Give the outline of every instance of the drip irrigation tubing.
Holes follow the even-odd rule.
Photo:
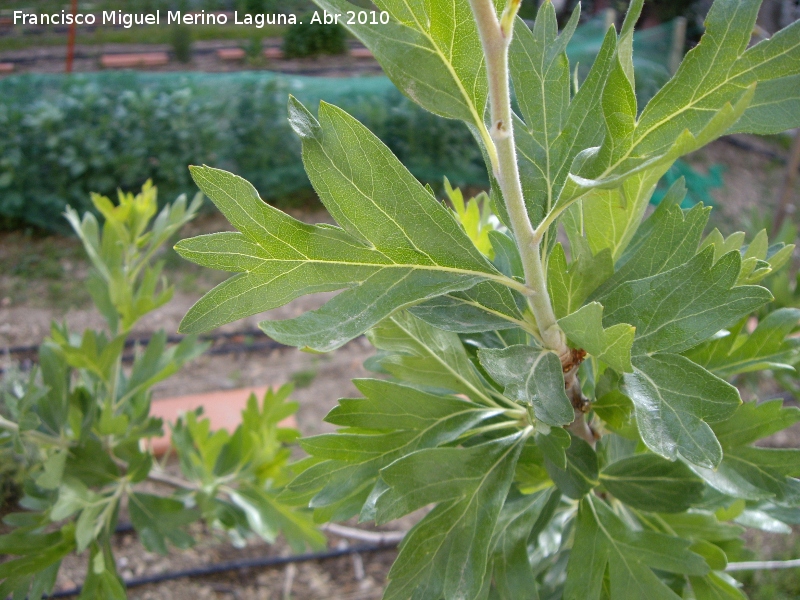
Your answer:
[[[289,347],[268,337],[261,330],[245,330],[232,332],[221,332],[199,336],[198,341],[213,342],[205,353],[211,355],[218,355],[279,349]],[[0,348],[0,357],[4,356],[12,358],[25,359],[25,362],[37,362],[39,345],[26,345]],[[131,362],[135,355],[130,350],[137,346],[146,346],[153,336],[141,336],[127,339],[124,346],[128,351],[123,356],[123,362]],[[168,344],[178,344],[186,337],[181,335],[168,335],[166,339]],[[0,374],[5,373],[5,368],[0,367]],[[213,343],[221,340],[224,342],[216,345]],[[26,370],[26,364],[21,364],[22,369]]]
[[[385,543],[381,544],[360,545],[323,552],[294,555],[283,557],[263,557],[257,558],[215,563],[192,568],[172,571],[124,580],[125,587],[130,588],[184,578],[190,578],[208,576],[238,570],[250,568],[262,568],[279,566],[294,563],[324,560],[350,555],[372,553],[395,549],[398,543]],[[66,598],[79,595],[81,591],[81,585],[73,588],[56,592],[45,598]]]

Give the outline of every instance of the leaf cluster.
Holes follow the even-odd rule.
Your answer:
[[[262,329],[278,341],[315,351],[330,351],[365,333],[378,351],[367,365],[383,377],[356,382],[364,398],[344,399],[326,418],[341,429],[300,442],[309,455],[280,498],[313,509],[317,522],[357,517],[382,523],[432,505],[406,537],[390,574],[385,599],[465,599],[555,597],[601,599],[742,598],[734,580],[724,573],[728,561],[742,556],[741,527],[784,528],[798,519],[798,449],[765,449],[756,442],[800,421],[800,412],[777,401],[743,403],[732,377],[765,369],[795,373],[799,312],[790,308],[774,311],[750,328],[751,317],[773,298],[759,283],[786,264],[794,246],[769,243],[765,234],[704,235],[709,208],[680,209],[686,186],[678,180],[647,219],[644,212],[658,180],[678,158],[729,132],[771,133],[798,124],[797,93],[800,23],[750,46],[758,0],[716,0],[707,17],[705,35],[671,79],[644,107],[637,106],[632,51],[633,28],[644,3],[633,1],[619,32],[611,26],[585,80],[576,86],[565,48],[580,19],[578,9],[560,33],[552,3],[543,2],[532,28],[514,17],[518,2],[496,7],[492,2],[415,3],[382,0],[376,4],[393,17],[388,26],[353,25],[350,30],[369,47],[402,93],[435,114],[464,122],[484,149],[495,221],[446,185],[454,211],[439,202],[365,126],[339,108],[321,102],[317,117],[292,97],[288,108],[309,178],[336,224],[304,224],[263,203],[249,183],[218,168],[192,167],[193,179],[238,230],[183,240],[175,249],[192,262],[235,273],[191,308],[180,328],[195,333],[284,304],[301,295],[339,290],[323,307],[288,320],[261,322]],[[508,77],[516,93],[512,124],[496,118],[508,102]],[[326,11],[344,13],[351,6],[343,0],[318,0]]]

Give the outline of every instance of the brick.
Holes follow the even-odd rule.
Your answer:
[[[365,47],[355,47],[350,49],[350,55],[355,58],[373,58],[373,55],[369,49]]]
[[[245,50],[241,48],[221,48],[216,51],[217,57],[222,60],[229,61],[236,61],[241,60],[245,58]]]

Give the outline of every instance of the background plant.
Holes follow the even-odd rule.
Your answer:
[[[345,28],[336,24],[312,23],[313,12],[298,16],[298,23],[289,27],[283,39],[283,51],[288,58],[298,58],[318,56],[324,54],[336,55],[347,53],[346,36]]]
[[[240,172],[256,185],[263,197],[286,207],[291,195],[311,188],[299,157],[299,145],[287,122],[283,103],[289,91],[303,92],[308,98],[339,97],[348,109],[381,135],[397,155],[405,159],[419,177],[438,186],[444,170],[457,185],[486,181],[480,151],[464,128],[419,109],[382,79],[355,80],[292,78],[247,73],[225,76],[197,74],[170,75],[104,73],[74,76],[71,80],[31,75],[2,80],[0,88],[0,226],[32,225],[50,230],[64,227],[51,217],[69,204],[80,211],[95,210],[88,197],[92,190],[111,195],[117,187],[136,190],[149,178],[159,182],[163,197],[188,192],[194,187],[185,165],[212,163]]]
[[[186,527],[198,520],[228,532],[235,541],[254,533],[271,542],[282,530],[292,547],[301,552],[307,543],[316,546],[325,543],[306,514],[281,503],[276,496],[290,479],[288,444],[300,434],[278,425],[298,407],[287,400],[291,386],[268,392],[261,401],[251,396],[242,415],[242,423],[233,433],[212,430],[200,412],[186,414],[173,428],[172,439],[183,477],[168,476],[156,463],[147,441],[164,433],[163,423],[150,415],[151,389],[205,349],[192,335],[169,347],[166,334],[160,330],[145,344],[135,344],[132,366],[122,366],[133,326],[141,317],[168,302],[173,292],[161,276],[162,265],[156,258],[162,245],[196,214],[203,200],[199,194],[190,204],[183,196],[157,213],[156,189],[148,183],[138,195],[120,193],[117,206],[105,196],[94,195],[91,200],[103,218],[102,227],[91,212],[82,217],[69,207],[65,216],[81,240],[93,267],[86,285],[107,326],[104,331],[86,330],[79,335],[56,323],[39,350],[40,369],[23,382],[18,377],[5,379],[0,414],[0,456],[19,466],[14,475],[22,486],[21,511],[8,514],[3,521],[12,529],[0,538],[0,553],[14,557],[0,565],[0,598],[37,598],[52,591],[62,559],[69,553],[89,551],[81,598],[126,598],[124,584],[117,573],[111,543],[121,513],[127,513],[144,547],[151,551],[166,554],[168,543],[185,550],[194,542]],[[145,479],[169,485],[175,492],[160,495],[141,489]]]

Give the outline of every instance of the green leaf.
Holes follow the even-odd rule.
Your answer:
[[[693,543],[690,549],[704,558],[706,562],[713,571],[724,571],[727,566],[728,562],[726,554],[720,547],[704,540],[700,540]]]
[[[251,485],[245,485],[230,494],[232,502],[244,511],[251,529],[273,544],[278,532],[282,532],[295,553],[300,553],[304,551],[307,545],[314,549],[323,549],[326,544],[326,538],[313,524],[309,513],[300,511],[281,502],[275,494]]]
[[[735,583],[729,578],[723,575],[715,573],[711,573],[703,577],[690,577],[689,580],[696,600],[747,600],[747,597],[740,591]]]
[[[633,358],[634,373],[624,375],[624,390],[634,403],[638,428],[644,442],[653,452],[674,461],[679,455],[695,465],[713,469],[722,461],[722,450],[708,422],[719,422],[732,415],[741,402],[737,389],[684,357],[670,354],[656,354],[652,356],[643,355]]]
[[[466,353],[464,347],[456,334],[435,328],[405,312],[399,312],[368,332],[368,338],[375,347],[386,352],[379,360],[381,367],[402,381],[465,394],[477,402],[490,403],[485,386]]]
[[[10,559],[0,564],[0,597],[5,597],[13,593],[15,598],[24,598],[30,592],[48,592],[54,587],[56,576],[62,559],[75,549],[73,525],[67,525],[59,531],[46,535],[33,534],[26,531],[26,537],[35,538],[35,545],[28,542],[24,548],[16,544],[12,545],[7,543],[9,535],[0,536],[0,547],[4,547],[8,553],[22,555],[20,558]],[[41,543],[47,541],[46,545]]]
[[[471,333],[507,329],[518,327],[531,331],[533,326],[525,320],[519,308],[525,303],[520,295],[495,282],[483,282],[466,291],[446,294],[408,308],[409,313],[438,328],[459,333]]]
[[[792,332],[800,322],[800,309],[788,308],[781,308],[767,315],[750,335],[743,331],[747,319],[739,322],[727,335],[708,341],[689,351],[686,355],[695,362],[721,377],[729,377],[733,375],[765,369],[794,371],[793,365],[800,354],[800,342],[794,339],[786,339],[788,334]]]
[[[404,514],[432,502],[440,503],[408,533],[401,544],[399,555],[389,574],[389,582],[384,595],[386,600],[414,598],[476,598],[484,586],[493,532],[513,476],[515,463],[524,442],[524,435],[518,433],[467,448],[443,448],[422,450],[397,461],[380,472],[389,489],[378,499],[377,515],[383,520]]]
[[[675,600],[679,598],[651,569],[673,573],[702,576],[708,572],[708,568],[701,557],[689,551],[690,542],[681,539],[650,531],[632,531],[625,524],[602,500],[588,496],[580,502],[577,519],[575,537],[567,569],[567,580],[563,596],[565,600],[600,600],[605,573],[607,568],[610,587],[608,596],[616,600],[639,600],[643,598],[655,600]]]
[[[536,443],[545,458],[561,469],[566,469],[567,465],[567,459],[566,450],[570,447],[571,441],[571,437],[565,429],[559,428],[552,428],[549,434],[545,435],[541,433],[536,433],[535,438]]]
[[[753,510],[745,509],[734,521],[749,528],[756,529],[770,533],[785,534],[791,534],[793,529],[781,521],[760,510]]]
[[[502,276],[477,249],[449,213],[417,182],[381,142],[352,117],[328,104],[320,105],[320,124],[294,99],[290,104],[293,126],[303,139],[303,159],[312,183],[332,215],[344,228],[306,225],[261,202],[250,184],[228,173],[205,167],[191,169],[196,182],[242,234],[215,234],[181,242],[175,247],[183,256],[204,265],[221,267],[242,272],[208,293],[184,318],[182,331],[199,331],[280,305],[304,294],[348,288],[320,309],[287,321],[261,323],[262,328],[277,341],[319,350],[331,350],[365,331],[396,310],[450,292],[468,289],[483,280],[494,280],[521,289],[521,284]],[[364,160],[352,161],[352,147],[362,148]]]
[[[528,540],[534,526],[542,514],[552,495],[552,488],[527,495],[512,492],[508,496],[495,526],[491,544],[493,551],[490,567],[495,589],[501,600],[537,600],[538,595],[533,584],[535,577],[528,554]]]
[[[778,432],[800,421],[800,412],[796,407],[784,408],[780,399],[758,404],[750,402],[742,404],[730,418],[714,425],[714,429],[724,450],[724,458],[718,468],[714,470],[692,465],[692,469],[711,486],[724,494],[749,500],[775,499],[779,502],[793,504],[800,501],[800,481],[796,478],[800,473],[797,468],[798,456],[795,450],[786,451],[754,447],[747,445]]]
[[[604,297],[598,299],[605,308],[603,323],[606,327],[618,323],[627,323],[636,327],[636,336],[633,346],[633,356],[658,352],[681,352],[695,346],[721,329],[772,299],[768,289],[756,286],[734,286],[739,273],[741,258],[738,252],[731,252],[722,257],[716,264],[712,264],[713,252],[708,248],[686,263],[662,274],[621,284]]]
[[[688,211],[681,210],[680,205],[685,196],[686,190],[683,179],[679,179],[670,188],[651,216],[638,228],[625,252],[616,265],[616,272],[599,287],[593,297],[603,297],[622,283],[654,276],[684,264],[695,256],[705,226],[711,209],[698,204]]]
[[[521,180],[530,216],[535,225],[541,221],[543,212],[554,207],[568,176],[569,170],[576,156],[587,148],[596,146],[602,141],[604,130],[601,102],[601,94],[613,62],[617,37],[613,28],[609,28],[587,78],[570,101],[570,69],[564,50],[579,17],[577,9],[573,14],[569,24],[558,38],[554,12],[549,3],[542,3],[532,33],[521,20],[517,20],[509,54],[511,78],[526,121],[514,123]]]
[[[592,410],[614,431],[628,438],[627,431],[630,427],[632,417],[634,413],[634,406],[631,400],[620,391],[615,389],[608,392],[600,396],[596,401],[592,403]],[[634,435],[638,436],[634,431]]]
[[[188,508],[179,500],[138,492],[130,494],[130,500],[128,505],[131,521],[146,549],[164,555],[168,555],[167,540],[180,549],[187,549],[193,545],[193,539],[186,531],[187,526],[198,519],[200,515],[197,510]]]
[[[684,538],[692,540],[705,540],[711,542],[724,542],[738,539],[744,531],[742,527],[732,524],[720,522],[713,513],[694,511],[690,513],[665,514],[661,517],[678,536]]]
[[[630,325],[620,323],[607,328],[602,327],[603,306],[595,301],[565,317],[561,318],[558,322],[570,341],[578,347],[583,349],[619,372],[632,372],[633,368],[631,364],[631,348],[634,341],[635,328]]]
[[[476,25],[467,0],[458,0],[442,5],[438,3],[411,3],[400,0],[379,0],[375,5],[381,10],[387,11],[392,18],[389,24],[371,24],[347,23],[350,19],[341,20],[350,31],[369,48],[393,83],[409,98],[435,114],[463,120],[477,127],[484,128],[483,117],[486,108],[488,90],[482,51]],[[332,13],[345,16],[348,11],[359,12],[359,7],[342,0],[319,0],[316,4]]]
[[[571,435],[571,443],[566,451],[566,469],[554,463],[545,455],[545,467],[552,480],[563,494],[574,499],[579,499],[589,493],[593,488],[599,484],[598,475],[598,461],[596,453],[588,443],[577,437]]]
[[[43,472],[36,477],[36,484],[44,489],[57,489],[61,483],[68,454],[67,452],[55,452],[48,457],[43,463]]]
[[[535,227],[555,203],[554,191],[555,181],[563,162],[564,143],[558,139],[564,129],[569,109],[571,80],[570,66],[566,54],[566,47],[574,32],[580,18],[580,7],[575,10],[560,36],[555,10],[550,2],[541,3],[532,32],[521,19],[517,19],[509,51],[510,74],[515,86],[516,96],[524,121],[518,121],[515,128],[523,189],[529,215]]]
[[[322,435],[304,439],[302,443],[305,450],[322,461],[308,468],[290,483],[285,497],[294,496],[315,508],[328,507],[352,498],[354,504],[348,504],[345,519],[360,510],[376,483],[380,469],[419,449],[433,447],[452,441],[485,420],[498,415],[502,410],[488,409],[468,401],[450,396],[435,395],[395,383],[377,380],[356,380],[356,385],[367,398],[342,400],[326,419],[333,424],[355,429],[351,432]]]
[[[744,402],[730,418],[714,425],[714,431],[723,448],[733,448],[751,443],[770,436],[789,427],[800,421],[800,407],[783,407],[783,400],[777,399],[761,403],[753,402]]]
[[[58,499],[53,506],[50,512],[50,517],[52,521],[59,521],[67,518],[86,507],[101,500],[100,496],[87,488],[81,480],[73,477],[65,477],[59,487]]]
[[[686,56],[677,73],[648,104],[637,120],[630,81],[621,59],[608,78],[603,94],[604,120],[609,123],[607,134],[601,145],[578,156],[572,166],[570,180],[560,194],[555,208],[562,208],[583,197],[581,219],[593,251],[611,247],[615,259],[619,258],[637,226],[656,182],[675,159],[708,143],[726,132],[743,116],[754,98],[758,85],[783,77],[797,75],[793,70],[800,52],[800,27],[793,26],[748,49],[747,47],[760,2],[756,0],[741,2],[718,0],[713,6],[706,20],[706,32],[700,44]],[[620,57],[625,46],[620,39]]]
[[[788,128],[797,127],[797,116],[800,112],[800,75],[791,75],[760,82],[757,87],[754,97],[747,109],[739,120],[728,130],[728,134],[739,133],[751,133],[765,135],[781,133]]]
[[[110,600],[126,600],[127,596],[124,585],[116,570],[116,566],[109,544],[105,543],[101,549],[97,544],[93,544],[90,555],[86,578],[83,584],[79,600],[92,600],[96,598],[102,598]]]
[[[524,280],[524,270],[520,254],[515,241],[511,235],[495,230],[489,232],[489,239],[495,254],[495,258],[493,262],[497,269],[507,276],[520,281]]]
[[[610,251],[606,249],[600,251],[597,255],[593,255],[586,242],[582,237],[577,237],[572,247],[575,258],[568,266],[563,248],[560,243],[556,244],[549,257],[548,268],[548,290],[553,303],[554,312],[558,318],[563,318],[579,309],[592,292],[614,273],[614,268]]]
[[[77,520],[75,532],[76,551],[81,554],[100,534],[102,530],[107,524],[105,519],[101,518],[109,502],[106,501],[99,504],[93,504],[85,507],[81,512]]]
[[[565,425],[574,421],[574,410],[565,392],[562,366],[559,357],[553,352],[540,350],[529,346],[515,345],[501,349],[480,349],[477,354],[481,364],[495,381],[505,387],[505,395],[513,400],[533,406],[535,417],[548,425],[555,426]]]
[[[701,500],[705,487],[702,481],[685,465],[679,462],[671,462],[652,454],[640,454],[617,461],[604,468],[600,475],[600,481],[610,493],[627,504],[639,510],[670,513],[683,512]]]

